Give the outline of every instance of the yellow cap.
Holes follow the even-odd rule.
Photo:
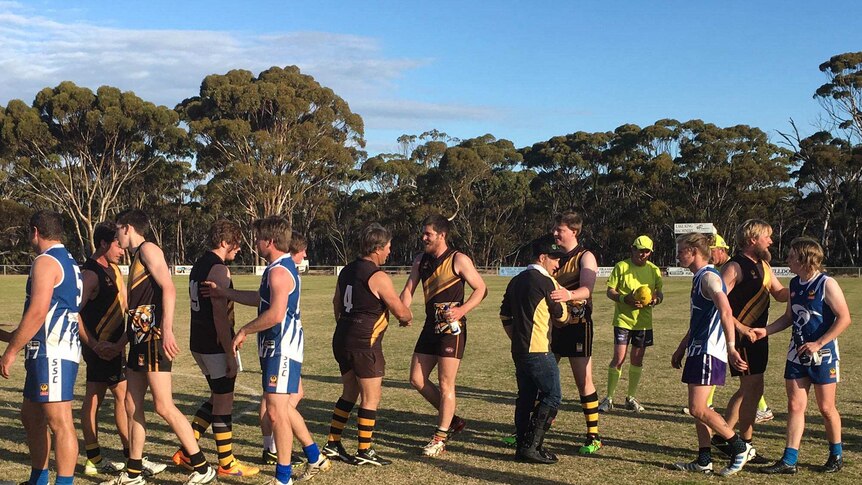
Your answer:
[[[649,237],[645,235],[640,235],[631,246],[635,248],[641,250],[646,250],[653,251],[653,241]]]
[[[711,244],[710,249],[721,248],[726,249],[730,249],[730,248],[725,241],[722,236],[718,235],[720,234],[715,234],[714,237],[714,241],[712,245]]]

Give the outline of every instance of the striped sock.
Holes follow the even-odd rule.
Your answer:
[[[88,460],[94,464],[99,464],[102,460],[101,451],[99,443],[86,444],[86,455]]]
[[[587,436],[598,437],[599,433],[598,428],[599,415],[598,410],[599,401],[597,391],[587,396],[580,396],[580,399],[587,429]]]
[[[377,414],[376,410],[371,410],[359,407],[357,423],[358,433],[358,451],[362,451],[370,449],[372,445],[372,438]]]
[[[195,471],[201,474],[203,474],[207,472],[209,468],[209,465],[204,456],[201,450],[190,456],[191,464]]]
[[[349,418],[349,416],[355,404],[346,400],[339,398],[335,406],[331,420],[328,441],[333,442],[340,442],[342,433]]]
[[[216,443],[218,455],[218,464],[223,468],[229,468],[231,464],[236,460],[232,452],[232,415],[214,415],[212,425]]]
[[[136,478],[140,476],[142,471],[142,459],[133,459],[129,458],[127,461],[126,471],[130,479]]]
[[[195,439],[199,440],[209,427],[213,420],[212,409],[213,411],[213,406],[211,402],[207,401],[200,406],[195,415],[191,424],[194,434]]]
[[[448,438],[449,432],[448,428],[441,428],[439,427],[435,429],[434,438],[435,438],[441,441],[445,441]]]

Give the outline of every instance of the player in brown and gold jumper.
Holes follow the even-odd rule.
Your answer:
[[[142,476],[142,463],[146,432],[144,410],[144,400],[148,386],[152,394],[155,410],[171,428],[188,454],[194,469],[185,485],[205,484],[216,480],[216,471],[210,467],[198,445],[191,426],[173,400],[171,377],[172,360],[180,353],[173,331],[176,291],[162,250],[155,244],[146,240],[145,236],[150,226],[148,216],[140,210],[129,210],[120,214],[117,221],[117,237],[120,246],[131,251],[133,256],[128,282],[128,315],[127,334],[130,344],[128,360],[126,410],[129,417],[130,452],[126,470],[113,480],[106,481],[101,485],[141,485],[145,482]]]
[[[787,302],[790,293],[775,276],[769,264],[771,258],[769,247],[772,243],[772,227],[764,221],[751,218],[740,225],[735,234],[737,252],[722,268],[721,274],[726,287],[736,326],[736,347],[749,368],[743,372],[731,367],[731,374],[740,378],[740,387],[729,401],[725,415],[727,423],[732,427],[737,427],[740,435],[746,442],[751,443],[758,404],[764,391],[764,375],[768,360],[768,338],[757,340],[751,329],[765,327],[768,323],[768,312],[771,296],[780,302]],[[752,463],[757,464],[769,462],[752,451]]]
[[[569,314],[569,325],[552,327],[551,348],[558,361],[563,357],[568,358],[578,390],[587,428],[586,443],[578,449],[580,454],[588,455],[597,452],[602,445],[598,429],[599,414],[598,409],[599,401],[592,377],[592,363],[591,359],[593,342],[592,295],[598,268],[595,256],[580,243],[579,239],[583,226],[583,219],[577,212],[569,211],[557,216],[553,232],[555,241],[566,253],[560,260],[555,276],[562,288],[551,293],[555,301],[567,302]]]
[[[403,304],[395,292],[391,279],[380,267],[386,262],[391,250],[391,233],[381,225],[374,223],[364,229],[360,238],[360,257],[347,265],[340,272],[333,300],[334,313],[337,323],[332,342],[333,354],[340,368],[343,391],[335,406],[332,416],[328,441],[322,452],[331,459],[337,459],[351,464],[381,466],[391,464],[390,460],[381,457],[372,447],[372,437],[381,396],[382,380],[385,373],[385,361],[382,349],[382,342],[391,311],[400,322],[408,322],[413,318],[409,307]],[[361,400],[357,418],[358,436],[358,450],[355,456],[348,455],[341,442],[341,436],[351,411],[361,395]]]
[[[125,330],[126,301],[125,286],[118,264],[124,252],[116,240],[116,225],[112,223],[101,223],[94,229],[94,240],[97,249],[82,266],[82,278],[83,284],[81,308],[79,314],[85,326],[93,338],[93,348],[82,345],[82,355],[87,364],[86,379],[86,389],[81,411],[81,421],[87,459],[84,468],[84,475],[94,475],[98,473],[116,473],[124,468],[125,462],[104,461],[98,439],[98,411],[109,388],[114,398],[114,415],[117,431],[123,447],[123,453],[127,460],[129,451],[128,418],[125,409],[126,379],[125,370],[126,365],[124,352],[127,341]],[[165,465],[153,464],[155,468],[149,471],[163,470]]]
[[[401,301],[409,308],[415,290],[421,280],[425,301],[426,320],[415,347],[411,363],[410,377],[411,383],[429,403],[438,410],[437,428],[429,443],[422,449],[425,456],[437,456],[444,452],[448,439],[465,428],[465,420],[455,415],[456,405],[455,381],[467,340],[467,314],[477,306],[487,295],[486,285],[468,256],[449,247],[447,239],[451,231],[450,221],[441,215],[430,215],[422,222],[422,240],[425,251],[414,259],[410,275],[401,295]],[[438,373],[438,386],[428,378],[436,365]],[[464,283],[471,287],[473,292],[465,302]]]

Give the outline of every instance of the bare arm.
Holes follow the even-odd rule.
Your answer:
[[[83,311],[88,302],[97,297],[99,288],[98,277],[92,270],[82,270],[82,281],[83,285],[82,290],[82,300],[79,311]]]
[[[714,302],[720,314],[721,324],[724,331],[728,355],[728,362],[739,370],[744,370],[748,368],[747,364],[740,356],[735,347],[735,340],[734,327],[736,320],[733,316],[731,307],[726,294],[722,289],[720,279],[712,274],[708,274],[701,280],[701,290],[705,296]]]
[[[223,298],[247,306],[258,307],[260,300],[257,290],[238,290],[219,285],[215,281],[206,280],[201,283],[201,296],[212,298]]]
[[[170,361],[179,353],[179,348],[176,342],[173,330],[174,317],[176,298],[176,290],[171,277],[170,272],[165,260],[163,251],[155,244],[143,243],[139,249],[142,261],[150,273],[153,280],[162,290],[162,319],[161,326],[163,347],[166,355]]]
[[[239,332],[246,334],[256,333],[271,328],[280,322],[286,313],[289,296],[296,287],[296,283],[288,270],[282,267],[274,267],[268,274],[271,299],[270,303],[270,307],[256,318],[241,328]]]
[[[37,257],[33,264],[31,284],[30,303],[20,322],[18,327],[11,335],[10,341],[0,360],[0,375],[5,378],[9,377],[16,356],[33,337],[44,323],[49,309],[54,287],[62,279],[62,270],[58,262],[50,257]]]
[[[401,302],[408,308],[411,306],[414,293],[419,283],[419,266],[422,256],[420,253],[413,261],[410,274],[400,295]],[[401,322],[402,326],[409,326],[411,322],[407,321]]]
[[[213,320],[216,332],[218,343],[226,353],[230,354],[232,350],[231,322],[228,321],[228,302],[226,298],[222,298],[211,296],[210,299],[213,311]],[[227,267],[221,263],[213,266],[207,276],[207,280],[216,283],[219,287],[226,288],[230,285],[230,273]]]
[[[334,294],[332,303],[333,305],[333,311],[336,322],[340,319],[340,312],[342,300],[342,295],[340,289],[340,285],[336,284],[336,288]]]
[[[835,339],[848,328],[851,322],[850,314],[843,291],[838,284],[833,278],[829,278],[826,282],[825,291],[825,302],[832,310],[835,316],[835,320],[829,330],[815,342],[809,342],[802,346],[800,351],[811,353],[816,352],[825,344]]]
[[[450,308],[447,318],[451,320],[460,320],[480,303],[487,295],[487,288],[485,282],[479,274],[470,258],[462,253],[457,253],[454,259],[454,271],[459,276],[474,290],[469,298],[460,306]]]
[[[369,288],[375,296],[383,300],[383,301],[395,317],[401,322],[410,321],[413,317],[412,313],[409,307],[405,305],[396,293],[391,279],[384,271],[378,271],[372,275],[368,282]]]
[[[556,301],[582,301],[590,299],[592,296],[597,276],[597,262],[594,255],[588,251],[583,254],[580,264],[581,264],[579,276],[579,287],[574,290],[568,290],[564,288],[556,290],[552,293],[552,298]]]
[[[769,291],[773,298],[780,302],[787,302],[789,299],[789,288],[784,287],[780,281],[776,278],[774,273],[770,267],[771,277]]]

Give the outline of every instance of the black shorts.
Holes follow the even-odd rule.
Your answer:
[[[133,371],[144,372],[170,372],[172,367],[172,361],[168,359],[163,350],[163,342],[160,338],[147,341],[144,341],[136,345],[131,345],[129,349],[127,368]]]
[[[587,319],[586,322],[571,324],[561,327],[552,327],[551,351],[561,357],[591,357],[593,344],[594,325],[591,319]]]
[[[653,329],[639,330],[632,330],[614,326],[614,341],[615,345],[628,345],[630,344],[635,347],[644,348],[654,345]]]
[[[333,346],[333,353],[338,364],[341,376],[351,371],[359,378],[368,378],[383,377],[385,374],[385,359],[381,348],[375,348],[364,350],[348,350],[334,347]]]
[[[425,325],[422,330],[414,348],[414,353],[432,355],[440,357],[453,357],[462,360],[465,349],[467,336],[467,325],[462,323],[461,326],[461,332],[457,335],[453,335],[449,333],[436,333],[434,326]]]
[[[86,374],[86,382],[105,383],[112,388],[121,382],[126,380],[125,370],[126,364],[125,357],[122,353],[114,359],[108,360],[102,359],[85,345],[82,349],[82,355],[87,365]]]
[[[768,363],[768,338],[760,339],[753,343],[744,338],[737,335],[736,346],[739,353],[742,358],[748,365],[747,371],[739,371],[732,366],[729,366],[731,371],[731,376],[753,375],[764,374]]]

